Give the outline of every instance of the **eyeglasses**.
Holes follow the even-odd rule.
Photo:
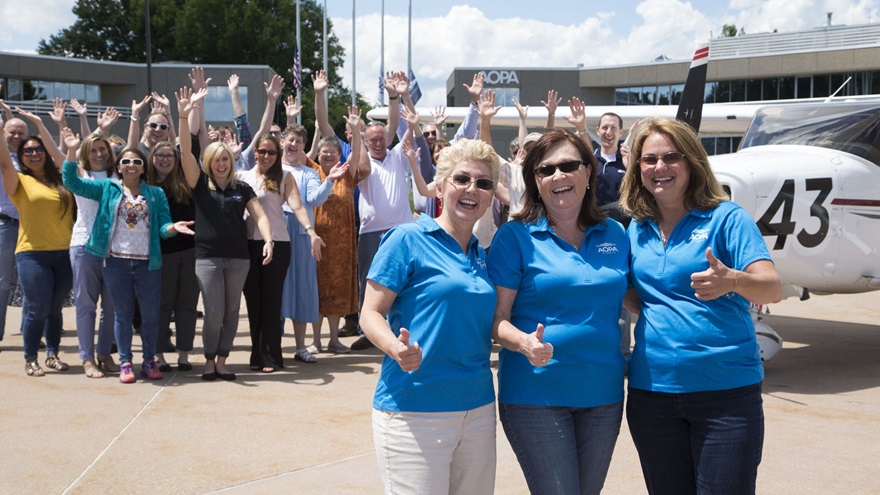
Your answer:
[[[155,158],[159,160],[173,160],[176,156],[177,155],[171,154],[154,154]]]
[[[491,179],[479,178],[473,178],[467,175],[461,174],[457,174],[450,177],[454,185],[461,187],[468,187],[473,181],[478,189],[490,191],[494,189],[494,183]]]
[[[124,166],[127,165],[132,164],[136,166],[143,166],[144,162],[139,158],[123,158],[119,160],[119,164]]]
[[[585,162],[578,160],[574,160],[553,164],[543,165],[535,168],[535,172],[538,177],[541,178],[549,177],[555,174],[557,169],[564,173],[573,173]]]
[[[147,126],[153,129],[167,130],[170,127],[166,124],[159,123],[153,122],[149,122],[148,121]]]
[[[276,156],[277,155],[277,151],[269,149],[257,149],[255,152],[260,155]]]
[[[437,135],[437,131],[435,130],[431,130],[433,131],[425,131],[423,134],[423,136],[432,136],[436,137]]]
[[[640,158],[639,161],[642,165],[652,166],[657,164],[660,159],[667,165],[675,164],[681,161],[686,156],[679,152],[668,152],[660,156],[654,155],[645,155]]]
[[[24,155],[30,155],[40,153],[45,153],[46,149],[42,146],[36,146],[34,147],[23,147],[22,151]]]
[[[270,131],[270,133],[269,134],[277,138],[277,137],[281,137],[282,133],[281,131]]]

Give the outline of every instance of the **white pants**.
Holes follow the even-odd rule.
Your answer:
[[[374,442],[377,455],[380,476],[385,494],[440,495],[454,494],[471,495],[492,494],[494,490],[496,463],[496,427],[495,402],[467,411],[433,413],[381,411],[374,409],[372,414]]]

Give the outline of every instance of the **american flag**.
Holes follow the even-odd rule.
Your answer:
[[[299,47],[295,45],[294,47],[293,68],[292,66],[293,80],[293,84],[297,91],[301,91],[302,87],[301,72],[301,62],[299,50]]]

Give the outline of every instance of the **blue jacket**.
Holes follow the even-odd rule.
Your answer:
[[[84,180],[78,176],[77,163],[65,160],[62,172],[64,185],[73,193],[99,202],[99,209],[88,241],[84,248],[86,252],[103,259],[109,256],[110,242],[115,224],[117,208],[123,197],[122,183],[118,179]],[[172,238],[176,233],[168,234],[167,229],[172,223],[167,199],[162,188],[148,185],[142,181],[140,185],[141,193],[146,199],[148,203],[150,230],[149,261],[148,270],[159,270],[162,265],[160,238]]]

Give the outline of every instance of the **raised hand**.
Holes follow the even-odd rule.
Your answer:
[[[402,71],[396,73],[393,80],[394,90],[399,94],[409,94],[409,81],[408,77],[406,73]]]
[[[197,92],[202,89],[206,89],[213,78],[205,79],[205,75],[204,68],[200,67],[196,67],[191,70],[189,77],[193,91]]]
[[[150,100],[152,96],[148,95],[139,102],[136,100],[132,100],[131,108],[131,112],[132,116],[137,117]]]
[[[700,272],[696,272],[691,275],[691,286],[695,291],[696,298],[703,301],[711,300],[728,293],[736,291],[738,272],[727,267],[719,260],[714,255],[711,247],[706,249],[706,257],[710,265],[707,270]]]
[[[386,91],[391,98],[398,96],[398,92],[395,88],[395,81],[396,73],[392,71],[393,72],[386,72],[384,79],[384,86]]]
[[[353,133],[357,129],[361,121],[361,112],[359,108],[355,105],[353,106],[348,106],[348,114],[344,118],[347,124],[349,125]]]
[[[465,83],[463,85],[471,95],[471,100],[474,104],[478,104],[480,100],[482,94],[484,82],[484,77],[482,72],[478,72],[474,75],[472,83],[470,86]]]
[[[80,104],[77,99],[71,99],[69,103],[72,109],[80,116],[87,115],[87,103]]]
[[[227,85],[230,92],[233,92],[239,89],[239,77],[237,74],[232,74],[228,79],[227,81]]]
[[[181,87],[179,91],[174,93],[177,103],[179,117],[184,118],[188,117],[195,103],[207,95],[207,89],[203,88],[199,91],[194,93],[193,90],[186,87]]]
[[[273,101],[277,101],[280,96],[284,86],[284,79],[278,75],[274,75],[270,84],[264,83],[265,87],[267,96]]]
[[[405,105],[401,111],[401,118],[410,126],[418,126],[419,119],[419,115],[415,109],[411,111]]]
[[[327,179],[334,182],[345,175],[349,169],[349,163],[344,163],[339,162],[331,168],[327,175]]]
[[[523,121],[526,120],[528,114],[529,106],[522,106],[517,99],[513,99],[513,103],[519,115],[519,119]]]
[[[402,141],[402,150],[412,166],[416,165],[418,158],[418,154],[409,141]]]
[[[36,125],[41,123],[40,117],[33,113],[22,109],[16,106],[13,110],[20,115],[30,121]]]
[[[557,91],[553,89],[548,91],[547,101],[540,101],[547,109],[549,115],[554,115],[557,108],[562,99],[563,98],[559,97]]]
[[[417,370],[420,366],[422,358],[422,351],[417,342],[410,343],[411,334],[406,328],[401,328],[399,337],[389,350],[389,356],[396,361],[404,372],[409,372]]]
[[[515,157],[513,161],[512,162],[517,165],[522,166],[524,162],[526,154],[527,154],[524,148],[520,148],[517,152]]]
[[[576,96],[567,101],[571,111],[571,116],[566,116],[565,119],[581,132],[586,130],[585,104]]]
[[[164,94],[160,95],[154,91],[151,95],[153,102],[153,111],[164,111],[166,114],[169,113],[170,105],[170,101],[168,97]],[[157,104],[161,105],[162,108],[157,107]]]
[[[496,93],[490,89],[485,91],[480,97],[479,112],[483,119],[492,119],[502,107],[500,106],[495,107]]]
[[[320,70],[311,76],[313,87],[316,93],[322,92],[326,90],[329,85],[329,81],[324,70]]]
[[[530,334],[524,334],[520,347],[520,352],[525,355],[533,366],[545,366],[551,361],[553,354],[553,345],[543,341],[544,325],[539,323],[536,328],[536,331]]]
[[[97,116],[97,123],[100,129],[106,132],[108,132],[119,119],[119,114],[118,110],[114,107],[107,107],[104,113],[99,112]]]
[[[298,97],[290,94],[283,102],[288,122],[295,121],[296,117],[301,113],[303,107],[299,103]]]
[[[434,112],[432,112],[432,117],[436,128],[439,132],[443,123],[447,120],[447,116],[445,114],[445,107],[441,106],[436,106]]]
[[[79,147],[81,140],[79,134],[75,134],[69,127],[65,127],[61,129],[61,137],[63,142],[68,150],[75,150]]]
[[[53,110],[48,113],[53,121],[60,127],[64,127],[65,121],[65,110],[67,103],[63,99],[56,97],[53,101]]]

